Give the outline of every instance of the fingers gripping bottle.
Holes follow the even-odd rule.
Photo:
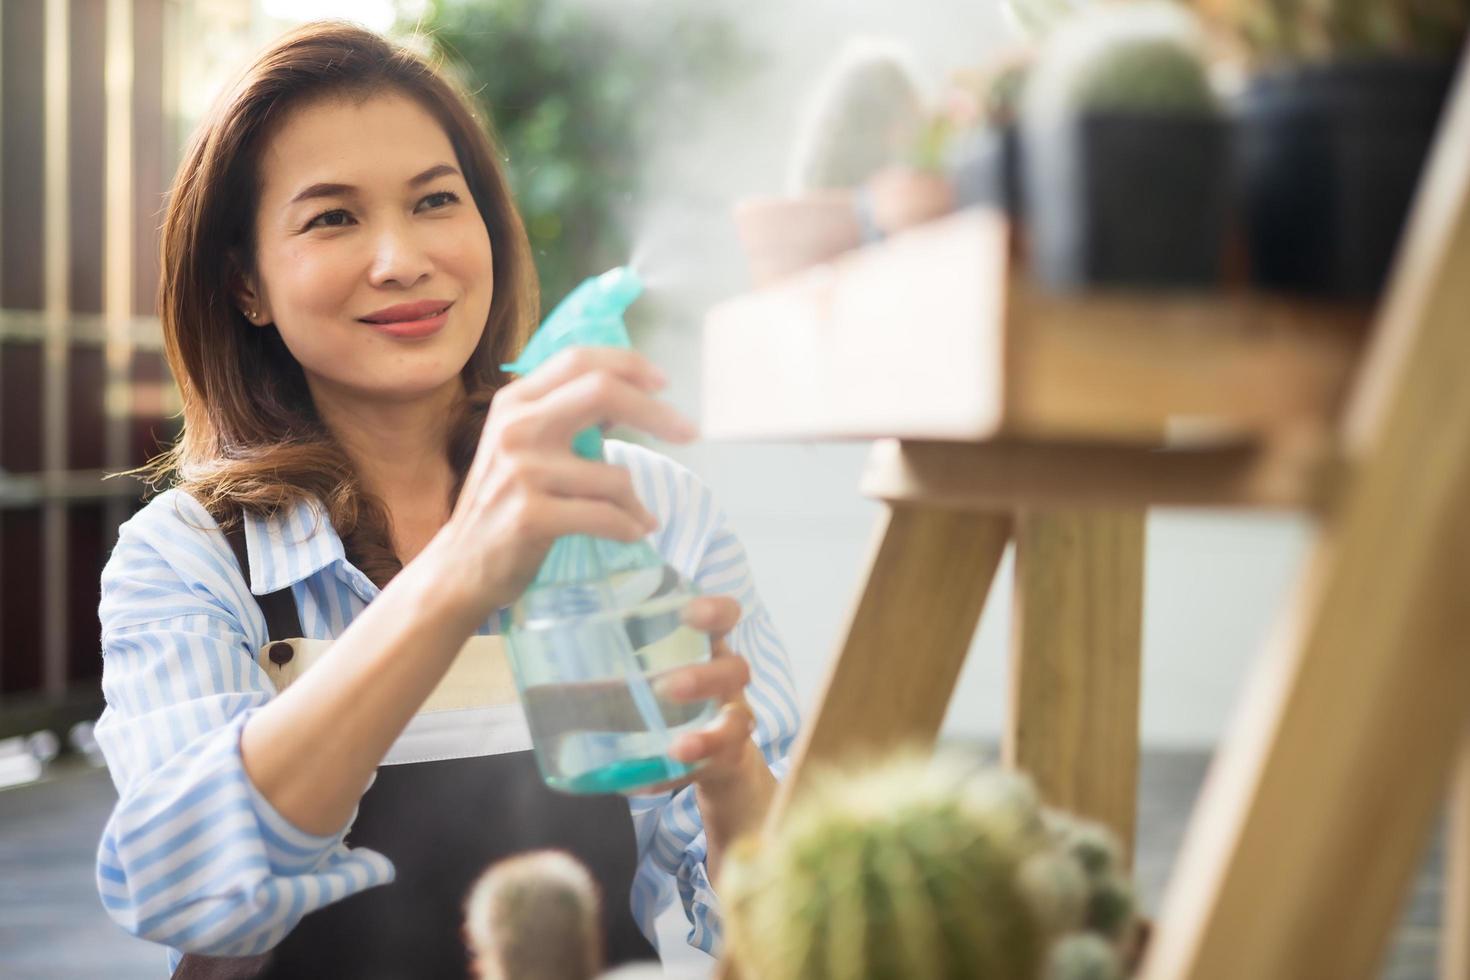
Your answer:
[[[532,583],[515,603],[500,613],[514,677],[528,722],[540,771],[548,786],[574,794],[627,793],[688,774],[693,767],[668,757],[673,737],[711,721],[718,707],[713,701],[673,702],[659,695],[660,675],[711,658],[708,636],[682,623],[681,612],[697,591],[645,540],[629,543],[573,534],[556,539]],[[552,311],[508,371],[525,374],[569,346],[631,347],[622,315],[643,290],[633,270],[620,268],[586,280]],[[594,462],[604,460],[602,433],[595,427],[577,433],[571,446],[576,454]]]

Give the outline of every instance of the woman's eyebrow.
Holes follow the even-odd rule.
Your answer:
[[[417,187],[443,176],[460,176],[460,170],[446,163],[441,163],[429,168],[408,181],[409,187]]]
[[[310,199],[324,197],[349,196],[356,192],[356,188],[351,185],[336,183],[316,183],[309,186],[300,191],[288,201],[288,206]]]
[[[310,185],[296,194],[288,203],[293,205],[302,201],[320,197],[349,196],[358,189],[348,184],[322,182]],[[442,163],[433,166],[408,180],[408,186],[417,187],[440,177],[461,174],[458,169],[448,164]]]

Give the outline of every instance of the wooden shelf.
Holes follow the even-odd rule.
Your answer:
[[[1008,225],[998,213],[977,209],[949,216],[721,304],[709,313],[704,327],[702,432],[726,439],[860,439],[890,437],[915,440],[980,441],[1002,438],[1156,444],[1194,444],[1317,427],[1335,418],[1363,342],[1370,312],[1247,293],[1045,295],[1029,285],[1008,259]]]
[[[894,503],[919,503],[944,509],[1007,512],[1038,508],[1123,509],[1148,506],[1285,508],[1322,512],[1330,509],[1351,468],[1324,440],[1308,439],[1179,448],[1005,440],[966,444],[946,442],[884,439],[873,444],[860,486],[864,495]]]

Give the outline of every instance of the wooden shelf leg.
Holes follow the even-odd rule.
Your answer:
[[[1470,563],[1470,391],[1463,374],[1470,350],[1466,321],[1470,292],[1470,74],[1461,72],[1405,233],[1370,354],[1349,409],[1344,439],[1356,470],[1325,521],[1290,615],[1251,678],[1243,710],[1222,746],[1192,820],[1145,964],[1144,980],[1365,980],[1377,974],[1470,723],[1469,601]]]
[[[1090,511],[1022,514],[1017,520],[1010,706],[1003,751],[1006,764],[1030,774],[1047,803],[1104,823],[1117,834],[1129,861],[1133,852],[1137,793],[1140,665],[1145,516],[1143,512]]]
[[[815,711],[807,719],[794,753],[795,761],[773,805],[770,821],[777,822],[815,765],[907,745],[929,746],[937,735],[1010,532],[1009,515],[951,511],[901,503],[891,506],[881,521],[866,580]]]
[[[1441,929],[1441,980],[1470,980],[1470,730],[1462,738],[1451,784],[1445,833],[1444,902]]]

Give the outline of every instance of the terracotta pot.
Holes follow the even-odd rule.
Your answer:
[[[903,166],[890,166],[874,174],[864,186],[873,224],[882,234],[892,234],[905,228],[936,219],[955,209],[955,195],[952,183],[944,173]]]
[[[828,260],[860,244],[862,238],[852,192],[845,190],[823,190],[797,196],[768,196],[743,199],[735,203],[733,214],[739,238],[748,260],[753,283],[762,285]]]

